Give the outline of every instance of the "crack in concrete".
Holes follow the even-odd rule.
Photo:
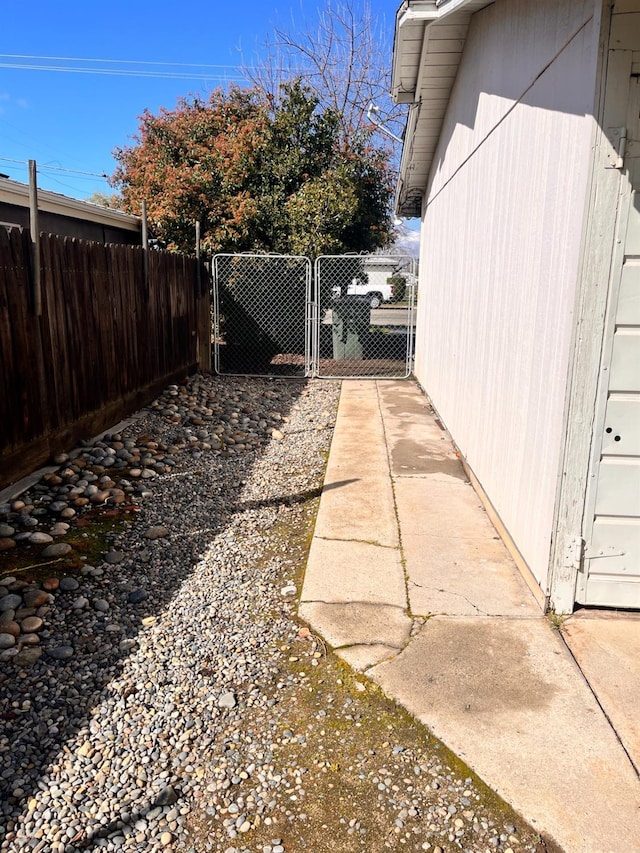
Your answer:
[[[454,596],[459,597],[466,601],[479,615],[485,616],[489,616],[489,614],[481,609],[464,594],[445,589],[419,584],[411,579],[410,582],[414,587]]]
[[[382,410],[381,392],[379,383],[376,380],[375,384],[377,405],[385,443],[386,457],[390,482],[399,545],[397,551],[399,549],[405,590],[406,608],[406,612],[409,618],[413,618],[408,584],[409,582],[406,559],[402,542],[402,536],[399,517],[394,477],[393,472],[388,439],[385,422]]]
[[[384,608],[392,608],[398,610],[407,615],[407,619],[411,620],[406,607],[388,602],[376,602],[352,599],[341,601],[336,601],[320,599],[300,599],[300,604],[322,604],[330,606],[344,607],[350,605],[357,605],[363,607],[367,607],[375,609]]]
[[[347,542],[365,544],[394,551],[401,551],[401,547],[398,545],[386,545],[374,540],[367,540],[355,538],[344,538],[326,537],[317,535],[313,538],[327,542]]]
[[[334,646],[334,650],[339,650],[363,648],[371,648],[379,646],[382,646],[396,652],[396,656],[406,647],[391,645],[387,643],[378,641],[370,641],[372,642],[350,643],[339,646]]]

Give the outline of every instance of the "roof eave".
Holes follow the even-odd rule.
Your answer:
[[[435,149],[465,43],[468,26],[473,13],[490,4],[494,0],[404,0],[397,13],[394,40],[391,94],[395,102],[416,104],[407,119],[395,204],[396,215],[411,217],[420,216],[423,196]],[[443,53],[438,50],[438,29],[443,33],[446,47],[451,52],[446,55],[447,69],[442,68]],[[459,28],[460,33],[454,40],[456,45],[450,46],[452,26]],[[415,146],[415,137],[422,134],[426,137],[427,145]],[[429,107],[423,124],[419,122],[421,105]],[[432,81],[429,75],[431,66],[437,70]],[[447,32],[440,26],[447,25]],[[425,146],[431,153],[424,153]]]
[[[416,65],[409,72],[401,67],[401,60],[407,40],[417,40],[422,41],[427,23],[438,18],[437,0],[404,0],[397,12],[395,25],[391,85],[391,95],[395,102],[403,104],[414,103],[416,98],[416,84],[420,68]]]
[[[39,210],[81,220],[93,222],[139,233],[141,226],[141,221],[139,217],[121,211],[82,201],[49,191],[38,189],[38,206]],[[29,207],[29,189],[28,185],[7,179],[0,179],[0,202],[11,204],[21,207]]]

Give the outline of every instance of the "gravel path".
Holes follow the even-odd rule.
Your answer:
[[[94,850],[247,853],[410,850],[535,851],[552,850],[422,727],[362,678],[349,671],[296,617],[296,603],[329,447],[339,388],[335,382],[296,383],[192,377],[187,385],[170,388],[122,433],[60,459],[60,470],[11,506],[0,507],[0,533],[9,565],[0,577],[0,737],[0,851],[63,853]],[[26,554],[37,569],[25,569],[15,559]]]

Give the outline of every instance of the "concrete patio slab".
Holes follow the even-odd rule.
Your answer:
[[[527,620],[433,617],[398,657],[374,667],[366,673],[434,732],[504,798],[531,821],[552,835],[567,850],[584,853],[640,850],[639,820],[640,784],[617,739],[557,633],[544,619]]]
[[[466,479],[456,454],[446,434],[433,415],[427,399],[413,383],[406,383],[403,389],[398,389],[398,382],[378,381],[380,405],[389,449],[391,473],[395,476],[411,476],[444,473],[459,479]]]
[[[398,515],[400,519],[406,519],[410,532],[454,539],[460,538],[484,540],[499,539],[471,485],[461,478],[428,475],[421,477],[399,477],[394,480],[394,488]],[[457,462],[458,468],[462,471],[461,464]]]
[[[514,568],[511,558],[502,542],[498,539],[482,537],[471,539],[412,534],[403,532],[402,542],[411,614],[424,616],[432,614],[467,615],[540,616],[539,608],[526,584]]]
[[[328,473],[316,522],[315,535],[325,539],[359,540],[373,542],[388,547],[397,548],[399,544],[398,530],[396,521],[393,494],[388,474],[363,477],[350,477],[342,479],[344,472],[332,471]]]
[[[582,611],[567,619],[562,626],[562,635],[606,714],[611,721],[637,771],[640,772],[640,614],[608,614],[598,615],[592,611]]]
[[[316,523],[315,535],[320,538],[370,541],[389,547],[398,547],[399,542],[392,485],[390,479],[384,431],[375,388],[371,383],[355,382],[350,394],[341,396],[338,413],[338,418],[345,428],[335,431],[326,473],[321,503]]]
[[[320,629],[325,640],[334,648],[356,645],[374,645],[379,644],[395,649],[396,653],[406,645],[409,639],[412,621],[406,614],[406,608],[360,601],[343,603],[302,602],[299,609],[299,616]]]
[[[301,598],[301,602],[330,602],[339,603],[362,602],[369,604],[384,604],[403,609],[407,606],[403,569],[399,550],[356,541],[327,540],[314,537],[307,567]]]
[[[398,651],[396,648],[383,645],[384,644],[375,644],[373,645],[356,645],[348,647],[344,647],[336,650],[336,654],[350,666],[355,670],[359,672],[365,672],[375,665],[391,659],[397,655]]]

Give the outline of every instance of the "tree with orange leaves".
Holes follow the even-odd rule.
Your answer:
[[[203,250],[207,251],[244,250],[250,246],[257,212],[257,201],[250,188],[254,182],[268,124],[266,109],[255,94],[234,88],[226,92],[217,89],[205,102],[198,97],[180,100],[174,110],[161,109],[157,116],[146,110],[142,116],[134,145],[117,148],[113,154],[119,164],[110,182],[120,190],[124,209],[140,214],[142,201],[146,201],[148,217],[153,233],[172,249],[191,252],[194,243],[194,223],[200,220]]]
[[[235,88],[213,92],[206,102],[198,98],[182,99],[173,111],[162,109],[157,116],[144,112],[135,144],[114,151],[118,166],[110,182],[120,190],[124,209],[139,213],[144,199],[153,233],[174,250],[191,251],[194,243],[194,223],[200,220],[203,251],[207,253],[253,251],[316,255],[325,253],[371,251],[387,245],[393,232],[390,211],[392,184],[387,152],[373,147],[365,130],[345,141],[340,114],[333,108],[321,108],[317,96],[298,81],[284,85],[278,103],[256,90],[245,91]]]

